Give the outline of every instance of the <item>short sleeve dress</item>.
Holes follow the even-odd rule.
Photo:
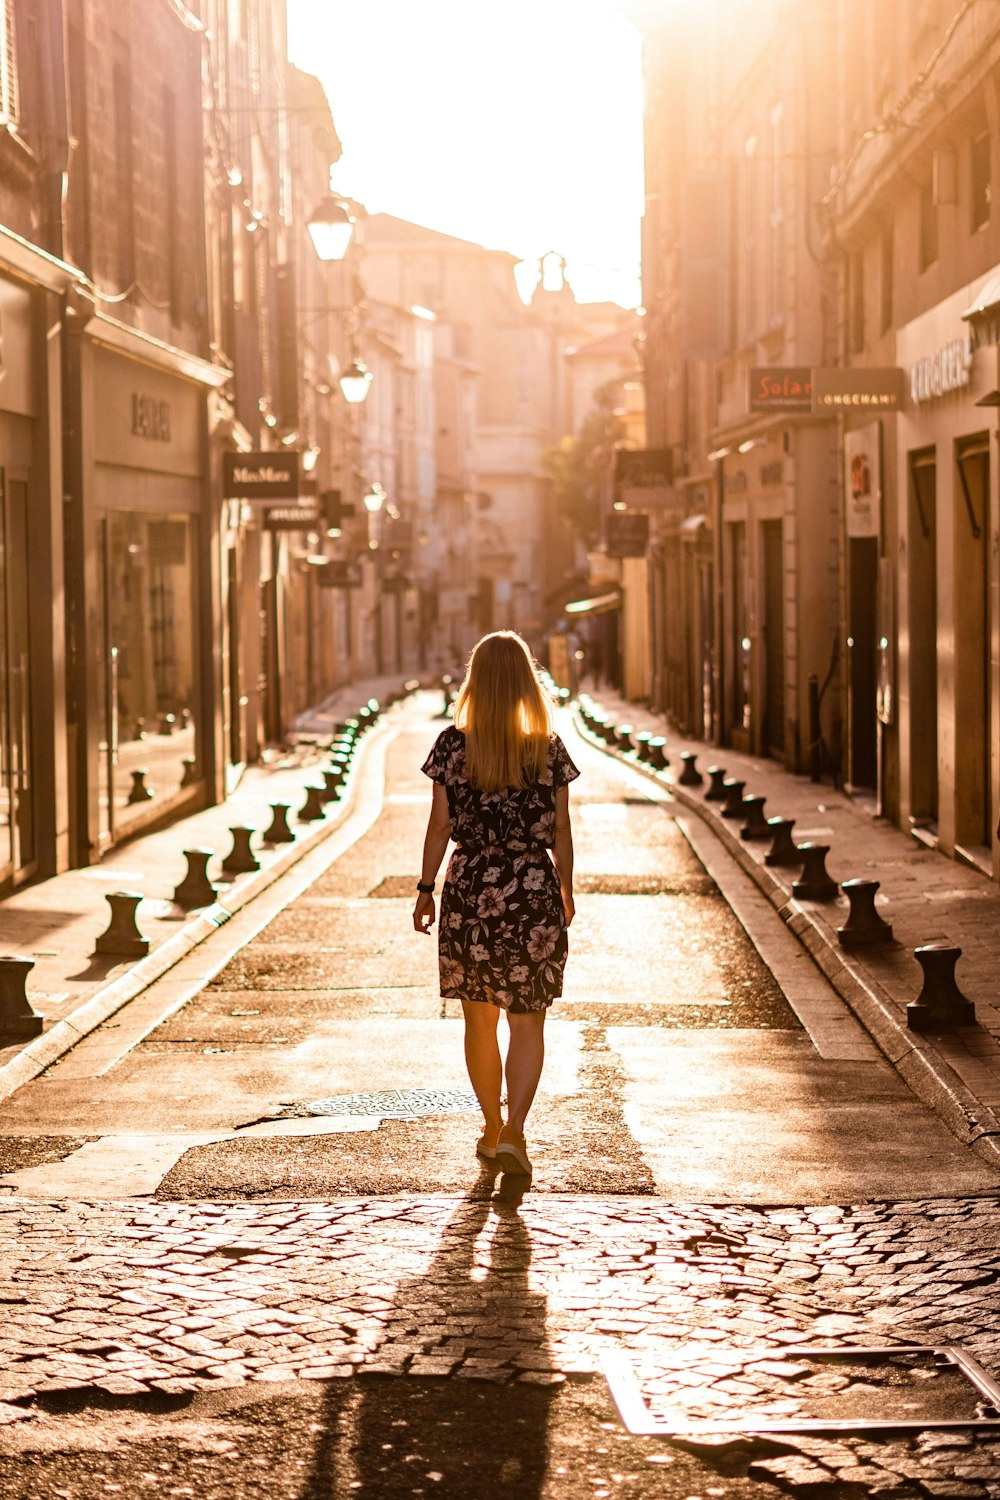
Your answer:
[[[527,786],[485,793],[473,788],[465,774],[465,733],[452,725],[441,732],[421,770],[446,788],[455,848],[450,859],[442,892],[439,925],[440,984],[442,996],[490,1003],[514,1013],[541,1011],[560,995],[568,945],[558,877],[550,852],[555,842],[555,791],[580,775],[558,735],[550,736],[545,776]]]

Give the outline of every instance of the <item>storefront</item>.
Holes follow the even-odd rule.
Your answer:
[[[996,842],[998,742],[994,723],[998,694],[996,585],[997,488],[995,442],[999,376],[997,343],[976,337],[967,315],[978,285],[960,291],[897,332],[897,359],[904,369],[906,400],[897,420],[895,481],[898,494],[898,737],[901,822],[921,838],[993,875],[999,874]]]
[[[0,890],[66,867],[68,818],[62,544],[63,490],[60,448],[60,365],[63,295],[77,277],[75,272],[0,228]]]
[[[225,378],[225,372],[98,315],[74,341],[71,392],[78,404],[80,441],[68,464],[78,509],[74,583],[81,593],[79,615],[82,632],[71,712],[76,741],[75,854],[81,864],[132,833],[215,798],[219,739],[222,600],[219,587],[220,517],[207,498],[207,394]]]

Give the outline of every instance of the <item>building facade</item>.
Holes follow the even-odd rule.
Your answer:
[[[651,547],[654,699],[689,733],[781,758],[790,769],[832,777],[919,838],[996,876],[1000,724],[996,430],[1000,233],[994,206],[999,145],[996,83],[1000,22],[989,7],[952,0],[810,0],[743,7],[720,0],[696,22],[637,5],[634,16],[645,33],[647,206],[644,230],[645,368],[650,447],[670,450],[674,481]]]

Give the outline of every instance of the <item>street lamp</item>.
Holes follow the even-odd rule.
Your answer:
[[[338,383],[345,400],[351,405],[360,404],[366,400],[373,378],[372,372],[359,359],[354,359],[339,377]]]
[[[332,195],[326,195],[315,208],[307,222],[307,228],[319,259],[325,262],[344,260],[352,237],[356,221],[342,201]]]
[[[362,502],[365,509],[370,515],[376,515],[382,510],[388,495],[380,482],[375,481],[363,497]]]

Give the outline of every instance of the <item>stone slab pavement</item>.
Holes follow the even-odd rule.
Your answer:
[[[381,701],[402,689],[401,679],[396,675],[345,685],[296,721],[287,747],[270,753],[266,763],[249,768],[226,800],[114,848],[99,863],[31,884],[0,901],[0,953],[33,959],[26,988],[29,1004],[43,1019],[43,1033],[31,1040],[0,1034],[0,1099],[8,1097],[166,971],[324,839],[342,822],[353,806],[351,776],[341,801],[328,804],[322,821],[306,823],[296,818],[311,783],[321,784],[322,747],[337,722],[374,696]],[[147,957],[139,960],[95,955],[95,940],[107,928],[110,915],[107,894],[125,890],[142,895],[137,924],[151,946]],[[213,849],[208,871],[219,892],[216,904],[191,911],[174,902],[174,891],[187,871],[184,849]],[[261,870],[229,878],[221,870],[221,862],[232,847],[231,827],[247,826],[260,830],[251,843]],[[294,843],[268,844],[263,841],[274,803],[288,803]]]
[[[1000,1357],[1000,1204],[974,1199],[764,1209],[664,1203],[642,1198],[520,1197],[485,1180],[464,1195],[423,1195],[276,1204],[196,1203],[0,1204],[0,1235],[6,1248],[0,1280],[0,1427],[31,1421],[60,1392],[96,1390],[125,1401],[287,1380],[442,1379],[555,1388],[567,1381],[599,1379],[607,1355],[626,1355],[649,1404],[679,1408],[694,1428],[701,1417],[743,1414],[753,1399],[796,1413],[842,1397],[846,1415],[868,1414],[881,1396],[877,1367],[859,1379],[781,1357],[786,1348],[958,1343],[988,1368]],[[751,1471],[797,1494],[1000,1496],[1000,1436],[931,1426],[919,1434],[838,1434],[739,1439],[753,1459]],[[769,1389],[756,1393],[729,1359],[707,1375],[703,1355],[773,1348]],[[934,1409],[933,1370],[916,1396],[920,1411]]]
[[[835,788],[788,772],[777,762],[720,749],[677,735],[662,716],[605,690],[590,701],[613,722],[665,736],[670,766],[660,774],[639,763],[634,751],[623,754],[705,823],[769,899],[915,1093],[941,1115],[957,1135],[995,1165],[1000,1161],[1000,888],[979,871],[931,849]],[[713,765],[724,766],[729,777],[745,782],[744,797],[765,796],[764,816],[792,818],[794,841],[828,844],[827,872],[838,884],[856,877],[880,882],[876,910],[892,927],[892,941],[847,952],[836,932],[845,922],[850,905],[842,893],[825,902],[795,899],[791,888],[802,866],[772,867],[764,863],[770,840],[745,840],[740,835],[741,820],[723,818],[720,802],[706,802],[707,777],[701,786],[683,786],[678,783],[682,752],[694,752],[700,772]],[[907,1028],[907,1005],[918,998],[923,973],[913,953],[916,946],[942,941],[962,948],[955,975],[962,993],[975,1004],[975,1024],[925,1037]]]

